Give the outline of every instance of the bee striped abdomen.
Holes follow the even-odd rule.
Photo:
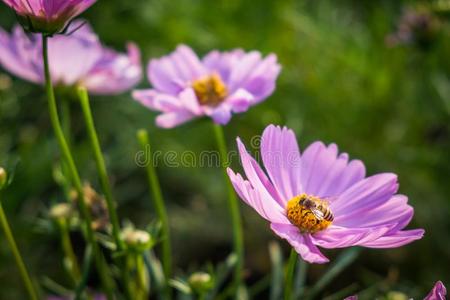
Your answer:
[[[324,215],[324,219],[331,222],[334,220],[334,217],[329,208],[326,208]]]

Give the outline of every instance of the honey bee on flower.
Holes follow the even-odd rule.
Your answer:
[[[317,246],[325,248],[341,248],[353,246],[362,246],[372,248],[392,248],[401,246],[421,238],[425,232],[421,229],[404,230],[413,217],[413,208],[408,205],[406,196],[397,194],[398,187],[397,176],[391,173],[384,173],[367,177],[364,165],[360,160],[349,160],[347,153],[339,153],[337,146],[333,144],[327,146],[320,142],[312,143],[301,155],[293,130],[270,125],[264,131],[261,142],[261,154],[265,172],[248,153],[243,143],[238,138],[238,146],[243,167],[247,179],[229,169],[228,174],[235,189],[241,199],[256,210],[260,215],[271,223],[271,228],[275,233],[289,242],[304,260],[313,263],[325,263],[329,260],[321,253]]]

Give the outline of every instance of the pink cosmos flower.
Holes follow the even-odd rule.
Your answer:
[[[361,246],[373,248],[392,248],[401,246],[421,238],[425,231],[421,229],[411,230],[403,230],[413,217],[413,208],[407,204],[408,197],[396,193],[398,189],[397,176],[388,172],[366,177],[364,164],[358,160],[350,160],[346,153],[339,153],[336,144],[325,145],[321,142],[312,143],[301,155],[293,130],[270,125],[264,131],[261,142],[261,154],[266,173],[249,154],[239,138],[237,142],[244,171],[247,179],[229,169],[228,174],[235,189],[242,200],[255,209],[260,215],[271,223],[271,228],[275,233],[289,242],[304,260],[313,263],[325,263],[329,260],[321,253],[317,246],[325,248],[340,248],[354,246]]]
[[[425,300],[445,300],[446,298],[447,293],[446,289],[444,285],[441,281],[437,281],[435,285],[431,291],[424,299]]]
[[[203,116],[210,116],[217,124],[227,124],[231,118],[232,113],[241,113],[247,111],[249,107],[262,101],[274,92],[276,78],[281,70],[275,55],[271,54],[263,58],[260,52],[254,51],[246,53],[240,49],[227,52],[211,51],[201,61],[192,49],[184,45],[180,45],[170,55],[157,59],[152,59],[148,66],[148,76],[153,89],[135,91],[133,95],[135,99],[148,108],[162,112],[156,119],[157,126],[171,128],[195,118]]]
[[[65,29],[67,25],[71,20],[84,11],[96,2],[96,0],[3,0],[3,2],[15,11],[20,18],[21,22],[28,31],[39,33],[52,34],[57,33]]]
[[[80,21],[75,21],[70,25],[68,30],[79,28],[69,36],[59,35],[49,39],[49,51],[50,71],[55,85],[69,86],[81,85],[87,88],[91,93],[108,95],[120,93],[130,89],[139,82],[142,76],[139,50],[135,44],[129,42],[127,54],[118,53],[102,46],[98,38],[89,25],[84,24]],[[0,66],[17,76],[29,81],[40,84],[45,82],[42,58],[42,43],[40,37],[35,34],[30,36],[26,34],[20,26],[16,26],[10,35],[0,28]]]

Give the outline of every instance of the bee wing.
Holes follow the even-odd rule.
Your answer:
[[[320,210],[316,208],[312,208],[311,211],[318,220],[322,220],[324,219],[324,215],[323,211]]]

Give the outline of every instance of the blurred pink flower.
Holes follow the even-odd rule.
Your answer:
[[[120,93],[130,89],[139,82],[142,76],[140,57],[140,51],[134,43],[128,43],[128,54],[118,53],[102,46],[97,36],[88,24],[82,25],[82,21],[75,21],[70,25],[68,30],[79,28],[70,35],[59,35],[49,39],[49,51],[50,71],[55,85],[69,86],[81,85],[87,88],[91,93],[107,95]],[[27,35],[20,26],[16,26],[10,35],[0,28],[0,65],[13,74],[26,80],[40,84],[45,83],[42,59],[42,42],[38,35]]]
[[[361,246],[375,248],[392,248],[401,246],[423,237],[424,229],[403,230],[413,218],[413,208],[407,204],[408,197],[396,193],[398,189],[397,176],[391,173],[384,173],[366,177],[364,164],[358,160],[349,160],[348,154],[338,152],[338,148],[335,144],[325,145],[321,142],[312,143],[301,156],[294,132],[289,129],[270,125],[264,131],[261,142],[261,156],[267,175],[255,160],[250,156],[242,142],[238,139],[238,146],[243,167],[247,180],[228,168],[228,174],[237,193],[245,202],[256,210],[260,215],[271,223],[271,228],[275,233],[289,242],[301,256],[305,260],[311,263],[325,263],[329,260],[321,253],[317,246],[325,248],[340,248],[354,246]]]
[[[28,31],[50,34],[50,35],[62,31],[73,18],[80,14],[96,2],[96,0],[3,0],[3,2],[15,11],[20,18],[22,23]]]
[[[240,49],[227,52],[211,51],[201,61],[192,49],[184,45],[180,45],[170,55],[157,59],[152,59],[148,66],[148,77],[154,89],[138,90],[133,93],[134,98],[142,104],[150,109],[162,112],[156,119],[157,126],[171,128],[198,117],[209,116],[218,124],[227,124],[231,118],[232,113],[241,113],[247,111],[249,107],[262,101],[272,94],[275,88],[275,82],[281,67],[277,62],[277,58],[273,53],[264,58],[259,51],[253,51],[246,53]]]
[[[441,281],[437,281],[435,285],[431,291],[424,299],[425,300],[445,300],[447,292],[445,287],[443,283]]]

